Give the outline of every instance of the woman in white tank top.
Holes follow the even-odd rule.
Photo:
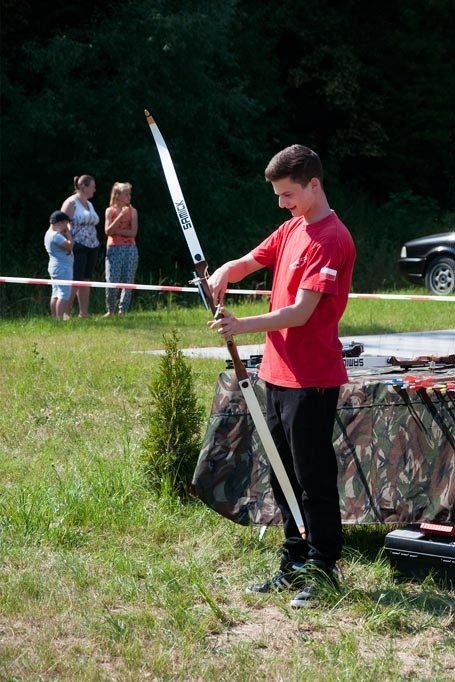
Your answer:
[[[100,242],[98,238],[96,226],[99,222],[99,217],[90,201],[96,190],[95,179],[89,175],[83,175],[74,177],[74,193],[63,202],[61,210],[69,216],[71,221],[71,228],[74,241],[74,272],[73,279],[77,281],[88,281],[92,280],[97,261]],[[88,311],[90,295],[90,286],[73,286],[70,301],[70,310],[77,294],[79,306],[79,317],[88,317]]]

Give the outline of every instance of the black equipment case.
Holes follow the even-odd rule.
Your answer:
[[[435,524],[423,523],[419,526],[417,525],[391,531],[385,537],[384,547],[389,556],[391,566],[404,578],[422,579],[431,574],[437,582],[451,589],[455,589],[455,526],[442,526]]]

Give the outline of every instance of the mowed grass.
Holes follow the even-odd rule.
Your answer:
[[[12,681],[124,681],[160,680],[286,681],[452,680],[455,672],[454,593],[439,587],[430,577],[422,583],[396,582],[382,550],[386,526],[345,527],[345,547],[341,566],[344,576],[342,594],[328,593],[319,607],[299,613],[290,610],[288,594],[256,599],[243,593],[246,583],[275,571],[282,530],[271,527],[260,542],[257,528],[236,526],[196,500],[186,505],[169,495],[152,496],[143,475],[141,443],[149,421],[148,385],[160,358],[142,351],[163,348],[163,334],[175,329],[182,347],[224,345],[205,325],[210,315],[200,306],[181,307],[171,298],[159,309],[106,320],[100,316],[58,324],[46,316],[0,321],[0,361],[2,404],[0,419],[0,679]],[[455,328],[455,306],[444,302],[373,301],[351,299],[339,333],[344,335]],[[196,390],[207,416],[223,359],[190,359]],[[253,314],[267,308],[266,300],[228,305],[237,314]],[[263,342],[261,335],[236,339],[239,344]]]

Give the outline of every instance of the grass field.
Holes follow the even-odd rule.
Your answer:
[[[2,404],[0,419],[0,679],[11,682],[66,681],[222,681],[315,682],[430,680],[447,682],[455,677],[455,594],[437,586],[430,577],[422,583],[395,582],[382,550],[386,526],[345,526],[345,546],[341,567],[344,576],[342,594],[329,594],[320,607],[303,612],[290,611],[288,594],[256,599],[243,593],[246,582],[274,571],[281,538],[280,528],[269,529],[260,543],[257,529],[238,526],[221,517],[196,500],[186,505],[169,495],[152,496],[143,475],[141,445],[149,420],[148,385],[160,359],[139,351],[163,348],[163,334],[175,329],[182,347],[223,344],[205,325],[208,315],[202,307],[179,307],[169,298],[160,309],[105,320],[99,315],[58,324],[46,316],[0,321],[0,361]],[[344,335],[455,328],[453,303],[351,300],[339,332]],[[225,368],[221,360],[191,359],[190,363],[201,404],[208,415],[218,372]],[[265,310],[266,302],[231,305],[234,313]],[[260,343],[261,335],[236,339],[240,343]]]

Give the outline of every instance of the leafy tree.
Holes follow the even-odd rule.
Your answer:
[[[434,202],[436,220],[440,209],[455,210],[454,108],[455,82],[453,78],[455,14],[451,0],[383,0],[367,8],[361,0],[321,0],[312,6],[293,0],[270,3],[259,0],[189,0],[185,3],[175,0],[112,0],[107,4],[73,0],[44,10],[41,2],[2,0],[2,119],[1,142],[2,232],[0,270],[7,275],[45,276],[48,259],[41,244],[49,215],[71,193],[73,176],[89,172],[98,180],[94,205],[103,217],[112,182],[129,180],[133,186],[133,200],[139,212],[139,282],[186,284],[192,272],[189,256],[176,220],[157,153],[142,112],[146,107],[153,113],[168,145],[205,254],[212,268],[252,247],[283,219],[262,174],[271,155],[290,142],[302,142],[314,147],[323,159],[329,196],[347,210],[341,214],[359,237],[373,227],[351,220],[356,203],[370,202],[383,211],[397,205],[388,203],[390,195],[413,196]],[[385,238],[393,255],[413,221],[419,231],[425,226],[410,203],[408,218]],[[4,309],[20,288],[1,290],[0,306]],[[103,256],[101,252],[96,278],[103,278]],[[370,254],[361,252],[358,259],[366,268]],[[392,266],[386,279],[394,278]]]
[[[269,114],[283,126],[279,143],[300,141],[316,148],[327,161],[327,168],[344,183],[367,192],[374,200],[385,201],[390,192],[409,191],[434,198],[445,207],[455,209],[455,160],[451,151],[455,141],[455,81],[452,72],[455,55],[455,15],[451,0],[408,0],[398,3],[386,0],[367,6],[359,0],[348,0],[341,4],[332,0],[321,0],[309,9],[307,4],[284,0],[272,11],[270,5],[259,0],[241,0],[245,21],[254,26],[255,44],[265,44],[272,55],[272,83],[281,83],[281,94],[269,108]],[[243,65],[248,61],[248,43],[242,39],[238,46]]]
[[[4,147],[3,172],[8,168],[10,192],[5,199],[5,211],[9,218],[8,230],[29,246],[24,256],[22,248],[8,259],[18,267],[17,274],[42,275],[45,270],[45,254],[36,251],[48,216],[72,190],[72,176],[88,172],[97,178],[97,194],[93,202],[102,216],[112,182],[128,179],[133,185],[133,199],[138,208],[140,220],[139,240],[141,259],[139,278],[156,281],[182,268],[188,278],[188,256],[173,211],[160,163],[143,115],[144,107],[152,110],[169,145],[194,221],[200,228],[201,241],[216,253],[230,241],[233,221],[244,222],[245,206],[227,210],[227,194],[241,185],[232,166],[252,167],[251,155],[258,147],[249,140],[257,115],[257,107],[242,89],[241,77],[230,47],[230,32],[234,3],[186,3],[182,10],[181,3],[141,1],[119,4],[111,17],[100,18],[84,27],[67,27],[27,39],[21,46],[21,87],[6,86],[7,112],[3,123],[4,137],[11,142]],[[221,233],[215,244],[212,234],[216,228]],[[33,201],[24,202],[24,188]],[[247,178],[246,185],[255,184]]]

